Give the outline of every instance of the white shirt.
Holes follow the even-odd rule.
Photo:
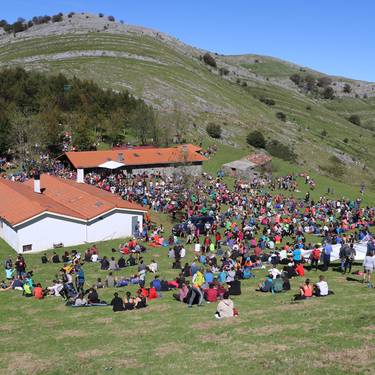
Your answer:
[[[277,279],[276,278],[277,275],[281,275],[281,272],[276,268],[271,268],[269,271],[270,274],[272,275],[273,279]]]
[[[98,255],[96,254],[92,254],[91,259],[92,262],[97,262],[98,260]]]
[[[316,284],[319,289],[320,293],[321,296],[325,296],[328,295],[328,286],[327,282],[323,280],[324,281],[321,281]]]

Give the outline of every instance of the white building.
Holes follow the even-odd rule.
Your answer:
[[[19,253],[28,252],[37,252],[52,248],[59,243],[65,246],[73,246],[81,244],[127,237],[133,235],[138,224],[142,230],[143,220],[143,215],[148,211],[140,205],[126,201],[115,195],[92,186],[47,175],[43,175],[25,183],[14,182],[2,179],[0,181],[0,236],[14,249]]]

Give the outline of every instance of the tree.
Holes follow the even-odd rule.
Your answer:
[[[352,92],[352,89],[350,85],[351,84],[345,83],[343,88],[343,92],[348,94]]]
[[[187,126],[186,119],[182,114],[181,110],[177,102],[175,102],[174,106],[174,110],[172,114],[172,125],[176,131],[176,139],[178,143],[184,143],[185,137],[186,139],[186,134]]]
[[[352,115],[348,118],[348,122],[349,121],[354,124],[358,126],[361,126],[361,120],[359,116],[355,114],[353,115]]]
[[[4,155],[8,153],[8,150],[11,146],[11,124],[8,117],[8,114],[5,109],[3,105],[0,105],[0,155]]]
[[[254,147],[259,148],[265,148],[266,146],[266,140],[262,132],[258,131],[259,130],[254,130],[247,135],[246,140],[248,144]]]
[[[58,14],[52,16],[52,21],[53,23],[60,22],[63,20],[63,15],[62,13],[58,13]]]
[[[206,128],[206,130],[209,136],[213,138],[217,139],[221,138],[222,130],[220,125],[219,124],[209,123]]]
[[[89,150],[93,149],[95,141],[95,135],[93,131],[94,127],[91,118],[83,114],[75,117],[75,124],[73,128],[73,144],[78,147],[78,149],[83,151],[85,150]]]
[[[114,22],[115,21],[115,17],[110,15],[109,17],[108,15],[108,19],[110,22]]]
[[[103,19],[104,15],[103,13],[99,13],[98,15],[101,19],[102,17]]]
[[[206,64],[215,68],[217,67],[216,61],[209,53],[205,53],[203,56],[203,60]]]
[[[36,119],[38,123],[38,128],[42,130],[40,138],[42,145],[46,147],[46,148],[55,152],[62,151],[59,150],[63,131],[62,118],[62,113],[59,108],[55,106],[50,111],[49,109],[39,114]]]
[[[326,88],[325,88],[322,94],[323,98],[326,99],[333,99],[334,97],[334,89],[332,87],[328,87]]]

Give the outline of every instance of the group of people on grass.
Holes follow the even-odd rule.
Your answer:
[[[10,285],[3,281],[2,290],[22,288],[25,295],[39,287],[37,295],[58,295],[76,306],[102,304],[97,291],[103,287],[125,287],[129,285],[139,285],[135,298],[127,293],[122,299],[117,292],[111,303],[116,311],[131,309],[146,306],[148,300],[161,296],[160,292],[174,288],[179,290],[173,297],[191,307],[195,304],[201,306],[205,300],[210,303],[219,301],[218,314],[231,306],[230,295],[241,295],[241,281],[254,277],[254,271],[269,267],[266,278],[257,286],[260,292],[277,293],[290,290],[290,280],[294,277],[304,277],[306,264],[312,269],[326,271],[330,265],[333,244],[340,244],[340,271],[350,273],[356,255],[353,243],[368,238],[368,253],[364,261],[363,280],[370,283],[375,264],[375,244],[370,231],[375,221],[375,208],[362,205],[361,200],[333,199],[322,196],[313,201],[308,192],[303,199],[293,196],[298,189],[300,176],[290,175],[276,178],[266,177],[255,178],[248,183],[237,179],[232,189],[226,184],[221,173],[215,178],[206,174],[188,181],[184,175],[171,176],[153,175],[127,176],[121,172],[104,176],[94,173],[86,174],[86,182],[119,195],[125,199],[137,202],[155,211],[171,215],[176,224],[167,237],[163,226],[153,224],[148,214],[143,225],[136,228],[135,237],[112,251],[112,256],[102,256],[94,245],[82,255],[75,251],[71,253],[66,252],[60,257],[55,251],[50,259],[46,254],[42,256],[42,263],[62,264],[59,274],[50,286],[43,289],[40,284],[33,285],[32,273],[26,273],[26,265],[21,255],[13,265],[10,258],[5,265],[6,277]],[[175,280],[159,280],[163,287],[159,287],[158,278],[152,281],[149,288],[145,288],[147,274],[156,275],[159,271],[157,262],[153,261],[146,265],[141,256],[147,247],[166,247],[166,253],[178,275]],[[328,287],[322,275],[314,285],[307,278],[295,300],[330,294]],[[91,288],[85,289],[84,263],[97,263],[100,270],[109,272],[105,278],[99,278]],[[117,276],[117,272],[126,267],[138,267],[131,277]],[[303,181],[312,191],[316,183],[306,174]],[[194,261],[182,263],[190,247],[194,255]],[[312,250],[308,259],[303,258],[303,250]],[[316,236],[317,243],[311,242],[311,236]]]

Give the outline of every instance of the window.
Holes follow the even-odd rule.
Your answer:
[[[30,245],[23,245],[23,252],[33,251],[32,250],[32,244],[28,244]]]

